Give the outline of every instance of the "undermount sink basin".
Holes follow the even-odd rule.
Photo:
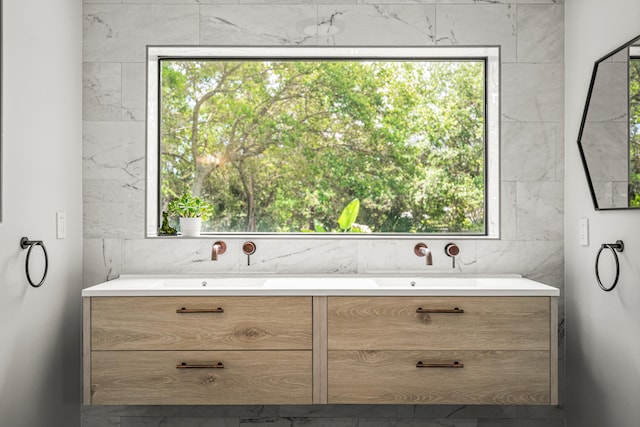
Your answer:
[[[265,279],[259,278],[235,278],[229,277],[227,278],[174,278],[161,280],[154,285],[153,288],[170,290],[177,289],[182,289],[186,290],[191,289],[228,289],[251,288],[258,288],[263,286]]]
[[[419,278],[401,277],[395,277],[391,278],[380,278],[375,280],[380,288],[461,288],[478,287],[478,279],[474,278],[444,277],[423,277]]]
[[[266,289],[305,289],[328,290],[370,289],[374,289],[378,287],[375,279],[371,278],[352,278],[330,277],[283,277],[279,278],[268,278],[262,287]]]

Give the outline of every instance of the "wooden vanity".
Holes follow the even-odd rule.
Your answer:
[[[329,291],[293,296],[273,295],[223,296],[84,296],[84,403],[98,405],[335,404],[480,404],[557,405],[557,309],[555,296],[480,296],[368,295],[362,290],[350,296],[334,295]]]
[[[144,405],[183,404],[312,404],[312,297],[95,297],[85,301],[85,320],[91,327],[84,330],[90,337],[85,336],[91,347],[85,355],[90,355],[90,365],[85,365],[85,378],[92,386],[85,393],[85,402],[93,404]]]
[[[552,345],[556,345],[551,327],[554,301],[546,297],[330,297],[328,303],[328,403],[362,404],[366,403],[485,404],[555,404]]]

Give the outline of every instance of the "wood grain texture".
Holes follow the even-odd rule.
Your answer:
[[[544,350],[548,352],[550,344],[549,329],[549,297],[544,297],[329,297],[328,310],[328,350]],[[461,308],[464,314],[417,314],[416,309],[421,308],[446,309]]]
[[[313,297],[313,404],[327,404],[327,308],[328,301],[327,297]]]
[[[91,334],[91,298],[86,297],[82,299],[83,303],[83,325],[82,329],[83,333],[82,338],[82,382],[83,404],[87,405],[91,405]]]
[[[92,351],[92,396],[93,404],[117,405],[244,404],[312,404],[312,351],[214,351],[210,352],[194,351]],[[224,369],[177,369],[176,365],[183,363],[198,365],[219,363],[224,363]]]
[[[558,390],[558,311],[558,301],[557,297],[552,297],[550,300],[550,337],[551,335],[550,344],[550,360],[551,362],[550,383],[551,392],[550,405],[559,405]]]
[[[310,350],[312,346],[312,297],[207,297],[108,297],[92,298],[92,350],[234,350],[301,349]],[[176,309],[185,308],[201,309],[222,307],[225,313],[176,313]]]
[[[449,404],[464,405],[471,404],[530,405],[550,403],[549,382],[549,351],[329,351],[329,371],[328,404]],[[415,368],[418,361],[425,363],[450,363],[457,361],[464,364],[464,368]]]

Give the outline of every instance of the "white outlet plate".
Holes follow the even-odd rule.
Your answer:
[[[66,213],[63,211],[59,211],[57,212],[56,213],[56,231],[57,239],[65,239],[66,237],[66,226],[67,228],[66,221]]]
[[[588,246],[589,244],[589,222],[588,218],[580,218],[579,223],[579,241],[580,245],[584,246]]]

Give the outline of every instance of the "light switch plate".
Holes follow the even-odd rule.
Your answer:
[[[62,211],[58,211],[57,213],[56,211],[56,231],[57,239],[65,239],[66,237],[66,212]]]
[[[580,218],[579,223],[579,241],[580,245],[584,246],[588,246],[589,244],[589,222],[588,218]]]

